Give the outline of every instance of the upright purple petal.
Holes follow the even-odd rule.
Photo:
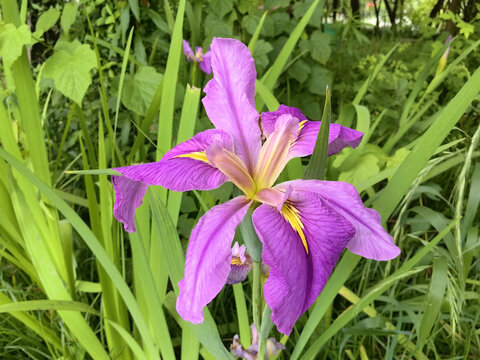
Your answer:
[[[262,260],[270,267],[270,274],[264,288],[265,301],[272,310],[272,320],[282,334],[289,334],[298,318],[311,306],[324,287],[340,255],[354,232],[352,225],[331,207],[327,201],[312,193],[292,191],[287,201],[290,207],[297,212],[308,247],[307,252],[300,235],[287,219],[283,207],[280,213],[276,207],[264,204],[257,208],[253,215],[253,222],[258,235],[263,244]]]
[[[183,43],[184,53],[188,61],[191,62],[195,60],[195,56],[188,42],[189,41],[183,40]]]
[[[382,228],[380,215],[374,210],[365,207],[356,189],[350,184],[343,182],[337,182],[313,180],[294,180],[277,185],[278,189],[286,189],[290,186],[299,192],[312,192],[317,194],[322,198],[326,200],[331,207],[349,221],[355,227],[355,234],[349,242],[347,247],[350,251],[363,257],[380,261],[390,260],[396,257],[400,254],[400,250],[393,242],[393,238]]]
[[[134,219],[135,209],[140,205],[148,185],[160,185],[168,189],[176,191],[186,191],[194,189],[201,190],[213,190],[229,180],[223,173],[209,163],[205,151],[214,143],[233,151],[233,141],[229,134],[220,130],[207,130],[196,135],[191,139],[178,145],[165,154],[159,162],[116,168],[114,169],[124,176],[112,176],[115,193],[115,200],[114,215],[117,220],[125,224],[125,230],[129,232],[135,232]]]
[[[211,62],[211,52],[209,49],[203,56],[203,58],[201,62],[200,60],[199,66],[200,68],[205,74],[210,75],[212,71]]]
[[[217,129],[222,129],[231,134],[234,139],[235,151],[245,163],[249,171],[253,171],[256,159],[261,146],[261,133],[258,124],[259,116],[255,108],[254,98],[256,73],[253,59],[247,47],[238,40],[214,38],[211,45],[211,64],[214,76],[205,87],[204,91],[207,95],[203,98],[203,103],[208,116]]]
[[[141,204],[148,187],[146,184],[128,179],[127,177],[121,176],[112,176],[112,181],[115,193],[115,201],[113,213],[116,219],[124,224],[125,231],[132,233],[136,231],[134,223],[134,217],[135,211]]]
[[[300,129],[298,137],[291,149],[289,154],[289,158],[308,156],[312,154],[315,146],[321,122],[317,121],[309,121],[298,108],[280,105],[279,110],[272,112],[266,112],[262,113],[262,127],[267,139],[273,131],[276,122],[279,117],[285,114],[290,114],[300,120]],[[363,135],[361,132],[336,124],[330,124],[328,155],[332,155],[340,151],[346,146],[357,147],[360,143]]]
[[[184,279],[179,282],[180,291],[177,301],[177,311],[184,320],[194,323],[200,323],[204,320],[202,310],[220,291],[226,282],[230,271],[232,254],[231,245],[237,226],[243,219],[251,201],[244,196],[240,196],[220,205],[211,208],[199,221],[193,230],[189,242],[186,258]]]

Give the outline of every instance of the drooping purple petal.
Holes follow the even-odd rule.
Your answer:
[[[115,194],[115,200],[113,213],[116,219],[124,224],[125,231],[132,233],[136,231],[136,228],[134,224],[134,217],[135,211],[142,203],[143,198],[149,186],[143,183],[131,180],[123,176],[111,176]]]
[[[309,121],[298,108],[280,105],[279,110],[272,112],[266,112],[262,113],[262,127],[267,139],[273,131],[276,122],[279,117],[286,114],[290,114],[300,120],[299,124],[300,128],[298,138],[292,146],[289,154],[289,158],[308,156],[312,154],[316,143],[321,122],[317,121]],[[328,155],[332,155],[340,151],[346,146],[357,147],[360,143],[363,135],[361,132],[336,124],[330,124]]]
[[[253,215],[253,222],[258,235],[263,244],[262,260],[270,267],[270,274],[264,288],[265,301],[272,310],[272,320],[282,334],[289,334],[298,318],[311,306],[324,287],[340,255],[354,232],[352,225],[331,207],[327,201],[312,193],[292,191],[287,201],[298,213],[308,247],[308,254],[300,236],[283,214],[274,207],[264,204],[257,208]]]
[[[124,223],[126,232],[135,232],[134,219],[135,209],[140,205],[148,185],[160,185],[168,189],[176,191],[201,190],[212,190],[229,180],[224,174],[209,163],[205,153],[207,148],[211,146],[214,142],[227,149],[233,150],[233,141],[229,134],[220,130],[207,130],[196,135],[191,139],[178,145],[165,154],[159,162],[116,168],[114,169],[124,176],[112,176],[115,193],[115,200],[114,215],[117,220]]]
[[[211,51],[209,50],[203,55],[203,59],[199,64],[200,69],[205,73],[205,74],[210,75],[212,71],[211,62]]]
[[[328,202],[328,204],[349,221],[355,227],[355,234],[349,242],[347,247],[350,251],[363,257],[380,261],[390,260],[396,257],[400,254],[400,249],[393,243],[393,239],[385,230],[381,224],[381,218],[377,211],[365,207],[356,189],[350,184],[344,182],[332,181],[306,180],[295,180],[280,184],[276,187],[284,190],[290,186],[299,192],[312,192],[317,194]]]
[[[204,91],[207,95],[203,98],[203,103],[208,116],[216,128],[224,130],[231,134],[234,139],[235,151],[245,163],[249,171],[253,171],[256,159],[261,146],[261,133],[258,124],[259,116],[255,108],[254,99],[256,72],[253,59],[247,47],[238,40],[214,38],[211,45],[211,64],[214,76],[205,87]]]
[[[184,53],[188,61],[191,62],[195,60],[195,56],[193,52],[189,43],[184,38],[183,43]]]
[[[191,139],[176,146],[166,153],[163,158],[159,162],[128,166],[114,169],[129,179],[151,185],[159,185],[174,191],[205,190],[209,190],[214,189],[221,185],[228,180],[225,175],[209,163],[205,153],[208,148],[215,143],[223,148],[233,150],[233,145],[231,137],[224,131],[211,129],[197,134]]]
[[[180,291],[177,301],[177,313],[185,320],[194,323],[202,323],[204,318],[202,310],[220,291],[225,284],[230,270],[231,260],[231,244],[235,233],[235,229],[242,220],[251,202],[245,196],[239,196],[225,203],[211,208],[199,221],[193,230],[189,242],[186,258],[184,279],[179,282]]]

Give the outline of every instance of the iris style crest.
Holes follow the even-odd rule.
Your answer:
[[[261,113],[261,127],[254,102],[256,72],[253,59],[247,47],[237,40],[214,38],[211,47],[211,62],[213,77],[205,87],[204,108],[215,128],[199,133],[189,140],[174,147],[159,162],[116,168],[123,176],[112,176],[116,196],[114,214],[124,225],[126,231],[135,232],[134,215],[149,185],[159,185],[175,191],[202,190],[215,189],[227,181],[233,182],[244,194],[210,209],[199,221],[192,232],[187,250],[184,279],[179,282],[180,292],[177,301],[177,311],[183,319],[195,323],[203,322],[203,309],[220,291],[228,279],[232,262],[232,241],[237,227],[253,203],[259,204],[252,216],[254,227],[263,245],[262,260],[271,268],[264,289],[265,301],[272,310],[272,319],[281,333],[289,334],[295,322],[313,303],[322,290],[344,248],[364,257],[377,260],[389,260],[399,255],[400,249],[394,245],[392,237],[382,228],[379,214],[375,210],[365,208],[358,193],[352,185],[346,183],[314,180],[296,180],[274,185],[281,172],[291,158],[312,155],[321,122],[308,120],[299,109],[281,105],[277,111]],[[328,155],[332,155],[347,146],[357,147],[361,140],[363,133],[333,123],[330,127]],[[262,144],[262,134],[266,140]]]

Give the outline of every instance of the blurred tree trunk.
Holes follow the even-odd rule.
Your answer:
[[[379,22],[380,9],[381,5],[381,1],[373,0],[374,7],[376,18],[376,31],[377,33],[380,31]]]
[[[338,6],[338,0],[333,0],[332,4],[333,12],[333,20],[336,21],[337,10]]]
[[[435,18],[442,8],[443,8],[444,0],[438,0],[437,2],[431,11],[429,16],[430,16],[431,19]]]
[[[448,9],[454,14],[458,14],[458,13],[460,9],[460,0],[451,0],[449,4]],[[454,23],[450,20],[447,20],[446,25],[446,30],[452,35],[456,35],[458,31],[458,29]]]
[[[360,1],[358,0],[350,0],[350,3],[353,17],[360,18]]]
[[[392,5],[389,1],[391,0],[384,0],[388,16],[392,25],[392,30],[395,31],[396,31],[396,15],[398,4],[398,0],[394,0],[393,3],[393,7],[392,9]]]

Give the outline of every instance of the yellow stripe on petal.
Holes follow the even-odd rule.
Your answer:
[[[202,161],[208,164],[210,164],[209,162],[205,151],[198,151],[196,152],[189,153],[187,154],[183,154],[175,156],[175,158],[191,158],[197,160]]]
[[[287,200],[284,203],[281,210],[281,213],[284,217],[289,223],[292,227],[299,235],[304,247],[307,254],[309,253],[308,245],[306,239],[303,229],[304,229],[304,225],[301,221],[299,214],[299,209],[295,208],[293,204]]]
[[[308,120],[302,120],[304,121],[300,121],[298,125],[299,125],[299,132],[303,129],[305,125]]]

